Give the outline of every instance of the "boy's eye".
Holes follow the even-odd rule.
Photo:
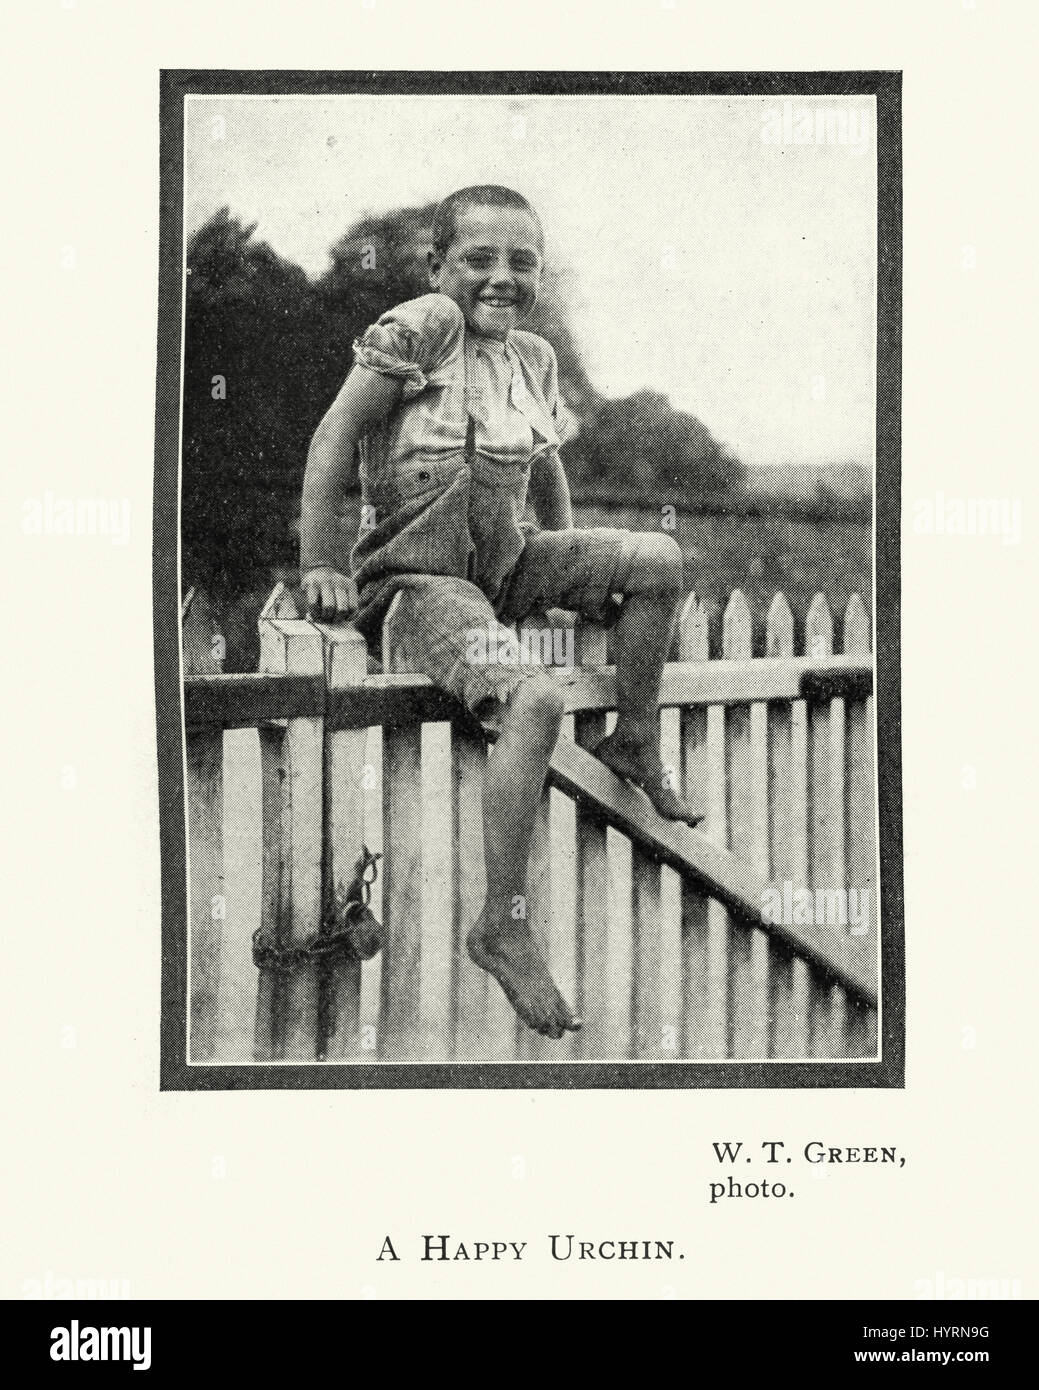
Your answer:
[[[475,270],[485,270],[491,268],[494,263],[494,257],[486,253],[475,253],[464,257],[463,260],[466,265]],[[511,260],[510,265],[514,271],[527,274],[535,272],[537,268],[537,262],[528,257],[519,257]]]

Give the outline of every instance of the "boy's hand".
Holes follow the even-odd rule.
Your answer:
[[[302,576],[301,585],[306,605],[306,616],[320,622],[333,623],[347,620],[356,612],[358,605],[358,595],[355,581],[328,566],[322,566],[308,571]]]

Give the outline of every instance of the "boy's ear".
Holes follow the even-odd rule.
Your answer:
[[[427,251],[427,262],[429,277],[432,284],[438,278],[442,267],[442,263],[440,259],[433,250]]]

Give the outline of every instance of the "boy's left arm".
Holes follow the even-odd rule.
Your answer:
[[[574,527],[569,487],[557,448],[552,447],[537,455],[532,463],[528,492],[539,526],[544,530],[562,530]]]

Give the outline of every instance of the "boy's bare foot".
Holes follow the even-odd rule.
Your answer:
[[[591,752],[619,776],[643,790],[658,813],[666,819],[682,821],[691,827],[698,825],[704,818],[683,801],[668,784],[668,777],[652,736],[620,734],[616,731],[605,737]]]
[[[557,1040],[567,1031],[578,1031],[582,1021],[575,1017],[560,993],[526,925],[521,922],[511,923],[508,930],[494,930],[488,924],[487,906],[467,935],[467,949],[472,960],[496,979],[520,1018],[535,1031]]]

